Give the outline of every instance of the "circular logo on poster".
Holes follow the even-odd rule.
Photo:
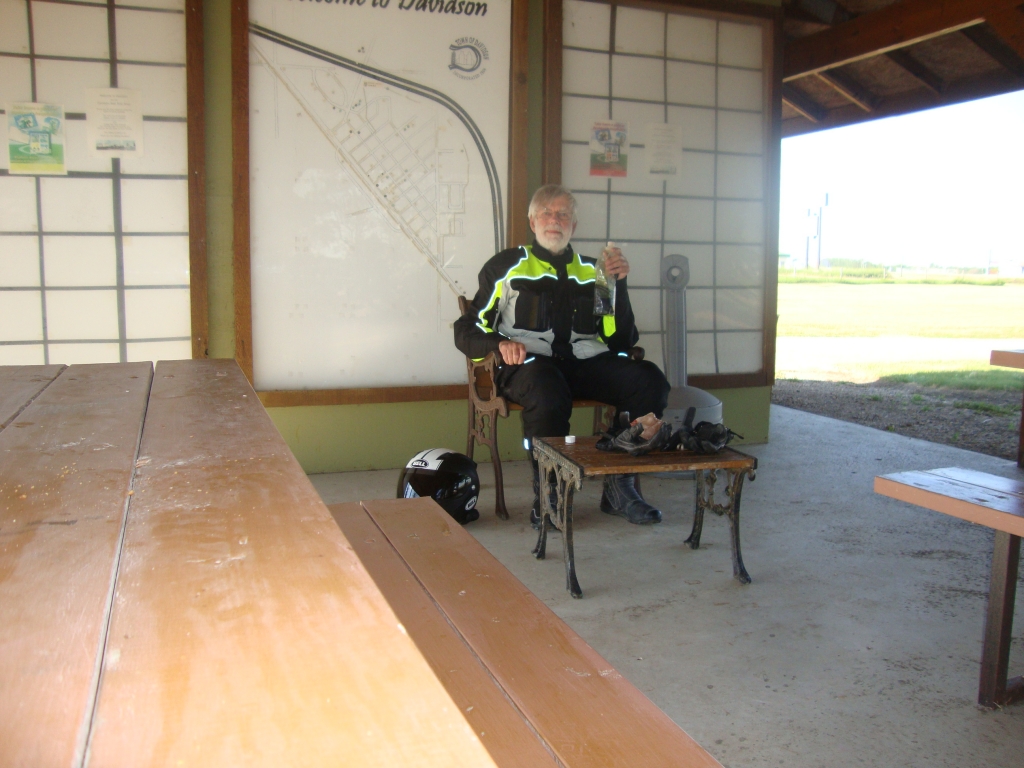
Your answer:
[[[474,80],[482,76],[486,71],[486,63],[489,59],[489,54],[486,45],[474,37],[460,37],[449,46],[451,56],[449,69],[455,76],[465,80]]]

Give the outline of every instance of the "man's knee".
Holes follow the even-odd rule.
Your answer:
[[[630,399],[646,408],[646,412],[653,412],[660,417],[667,405],[668,397],[671,387],[663,372],[653,363],[649,361],[637,361],[630,368],[630,374],[633,385],[633,395]]]
[[[520,366],[503,389],[503,395],[523,407],[523,426],[527,436],[557,436],[565,433],[572,410],[572,393],[563,375],[554,365],[538,362]]]

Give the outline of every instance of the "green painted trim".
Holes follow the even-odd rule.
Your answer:
[[[270,416],[307,474],[402,467],[415,453],[428,448],[443,447],[465,452],[467,420],[466,400],[341,406],[320,406],[268,409]],[[717,390],[713,393],[723,401],[723,411],[726,424],[745,438],[740,444],[767,443],[771,388],[760,388]],[[498,420],[499,447],[502,461],[525,459],[519,411],[513,411],[508,418]],[[593,408],[575,409],[570,428],[578,435],[592,434]],[[491,461],[486,447],[477,447],[474,457],[479,464]]]
[[[215,358],[230,358],[234,355],[233,237],[231,93],[231,32],[230,27],[231,5],[229,0],[205,0],[203,4],[204,43],[206,179],[207,220],[207,270],[209,313],[209,356]]]

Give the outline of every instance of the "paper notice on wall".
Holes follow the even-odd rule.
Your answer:
[[[64,150],[64,115],[62,106],[37,103],[14,103],[7,106],[9,169],[10,174],[33,174],[66,175]]]
[[[143,127],[140,92],[135,90],[108,88],[87,89],[87,138],[90,154],[94,157],[140,157],[143,153]]]
[[[681,174],[682,160],[683,126],[679,125],[663,123],[648,123],[645,127],[645,163],[648,174],[654,176],[676,176]]]
[[[593,124],[590,142],[590,176],[623,177],[627,176],[627,158],[629,149],[628,136],[628,123],[607,121],[598,121]]]

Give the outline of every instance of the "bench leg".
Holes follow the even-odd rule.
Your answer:
[[[730,497],[730,503],[727,507],[726,514],[729,520],[731,537],[733,570],[734,577],[742,584],[748,584],[752,581],[745,568],[742,560],[740,542],[740,504],[745,472],[737,472],[729,470],[730,481],[727,492]]]
[[[691,548],[695,550],[699,548],[705,510],[708,504],[707,499],[713,499],[713,492],[716,476],[714,471],[696,470],[694,474],[695,504],[693,525],[690,536],[685,540],[684,544],[689,544]]]
[[[981,669],[978,701],[982,706],[991,707],[1009,704],[1024,699],[1024,678],[1019,676],[1007,681],[1016,588],[1019,566],[1021,537],[997,530],[995,535]]]
[[[510,517],[506,508],[503,489],[503,477],[500,457],[497,446],[497,413],[493,411],[483,411],[477,410],[470,405],[473,421],[467,443],[468,448],[467,454],[472,460],[474,443],[478,442],[489,449],[494,470],[496,501],[495,513],[501,519],[506,520]]]

